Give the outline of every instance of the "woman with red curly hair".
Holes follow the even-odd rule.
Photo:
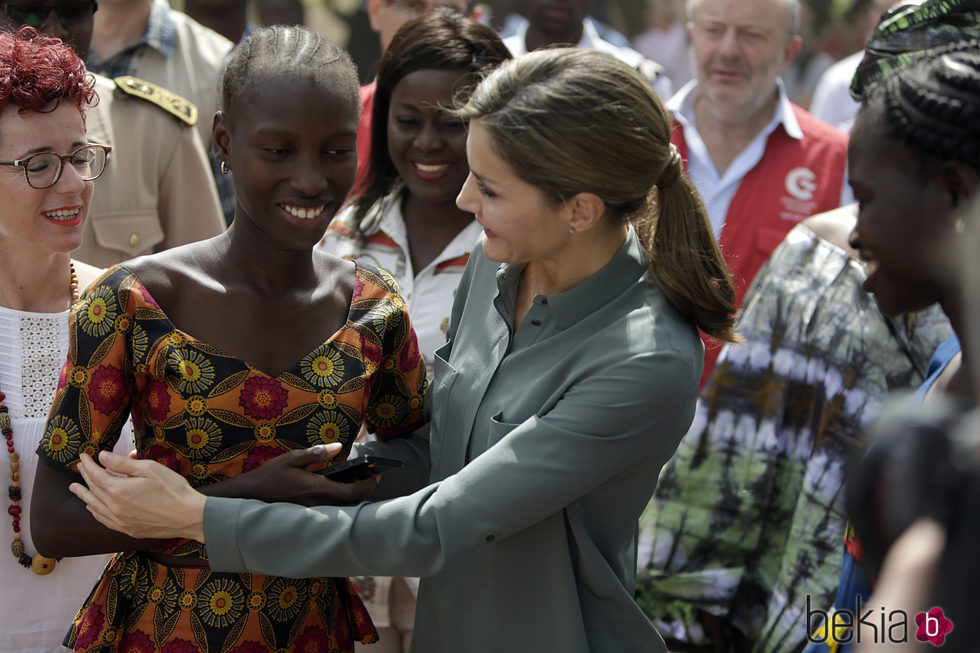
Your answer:
[[[0,428],[4,441],[0,453],[0,470],[9,480],[6,532],[12,556],[0,556],[0,633],[0,651],[57,651],[75,612],[94,583],[106,558],[77,558],[58,563],[37,553],[30,536],[29,511],[32,485],[38,460],[35,450],[40,440],[68,346],[68,315],[80,286],[95,278],[101,270],[71,259],[71,252],[80,245],[95,180],[105,167],[110,148],[87,142],[83,111],[97,101],[92,78],[73,50],[56,38],[41,36],[28,27],[15,34],[0,33],[0,372]]]

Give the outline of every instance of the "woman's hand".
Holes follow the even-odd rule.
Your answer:
[[[104,451],[99,456],[105,470],[87,455],[82,453],[78,469],[87,484],[71,483],[69,490],[84,501],[89,512],[101,523],[109,528],[137,538],[189,538],[204,543],[203,518],[206,497],[193,489],[182,476],[155,461],[135,460]]]
[[[229,481],[241,481],[231,496],[220,491],[220,484],[201,489],[207,494],[256,499],[268,502],[288,502],[306,506],[329,505],[350,505],[358,502],[374,490],[379,481],[377,476],[350,483],[342,483],[330,480],[319,474],[307,471],[310,466],[323,463],[335,457],[343,449],[338,442],[288,452],[266,461],[257,468]]]
[[[89,512],[106,527],[139,538],[190,538],[203,542],[203,513],[206,495],[257,499],[269,502],[285,501],[307,506],[324,505],[346,505],[358,502],[375,488],[379,478],[374,477],[351,483],[338,483],[306,470],[308,466],[325,462],[338,454],[342,448],[338,442],[290,452],[269,460],[256,469],[237,477],[202,488],[203,493],[191,488],[184,477],[155,461],[130,459],[107,452],[100,452],[101,467],[87,455],[82,454],[79,470],[87,484],[71,483],[69,490],[84,501]]]

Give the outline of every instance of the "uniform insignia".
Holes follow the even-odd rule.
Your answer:
[[[113,79],[118,89],[127,94],[150,102],[160,107],[187,125],[194,126],[198,119],[198,109],[194,104],[181,96],[153,83],[130,76],[121,76]]]

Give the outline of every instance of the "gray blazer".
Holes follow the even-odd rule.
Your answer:
[[[430,433],[368,445],[373,452],[402,457],[411,467],[399,477],[387,475],[379,490],[390,494],[415,489],[410,495],[349,507],[307,507],[208,497],[205,510],[205,534],[211,567],[223,571],[245,571],[285,576],[416,575],[422,578],[412,649],[421,653],[527,651],[635,653],[666,651],[662,638],[634,602],[637,520],[655,488],[659,472],[692,421],[704,351],[695,329],[673,310],[650,274],[640,242],[632,230],[622,248],[604,268],[575,288],[554,296],[537,296],[516,333],[512,328],[515,296],[522,265],[494,264],[475,248],[456,295],[448,343],[436,353]]]

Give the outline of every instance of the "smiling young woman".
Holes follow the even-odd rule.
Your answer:
[[[188,540],[134,540],[102,527],[67,490],[81,456],[112,448],[122,426],[132,415],[138,457],[159,461],[208,493],[310,503],[330,502],[335,491],[347,502],[374,486],[372,480],[344,487],[304,470],[328,456],[303,453],[307,446],[337,442],[347,450],[362,424],[383,438],[403,434],[421,423],[425,375],[408,315],[389,274],[314,250],[353,182],[358,104],[356,72],[347,54],[315,33],[295,26],[259,29],[237,46],[225,68],[213,141],[222,166],[235,172],[237,206],[234,224],[221,236],[130,261],[110,269],[91,286],[73,315],[68,361],[38,453],[45,462],[36,479],[33,532],[39,549],[51,557],[119,551],[76,616],[65,643],[76,650],[352,650],[354,641],[372,642],[377,636],[352,585],[345,578],[290,578],[209,572],[206,548]]]
[[[463,120],[450,112],[455,102],[465,99],[480,78],[511,55],[493,30],[462,14],[443,6],[406,23],[396,34],[381,61],[373,107],[371,151],[358,154],[369,157],[372,174],[352,202],[329,227],[321,247],[332,254],[377,265],[393,275],[402,290],[419,339],[421,352],[431,376],[434,351],[445,343],[453,296],[465,263],[481,232],[471,213],[456,206],[456,199],[469,172],[466,155],[467,128]]]

